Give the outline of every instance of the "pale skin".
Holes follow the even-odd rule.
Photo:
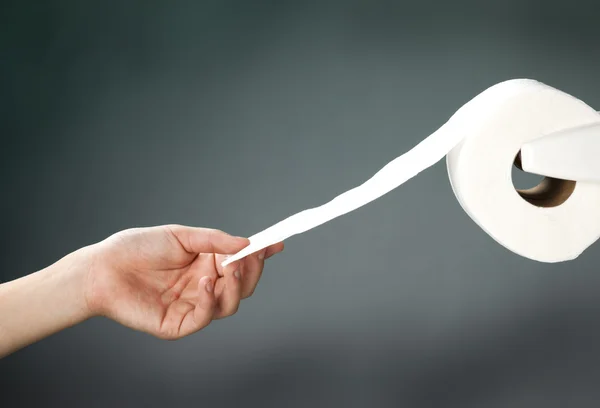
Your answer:
[[[234,254],[249,244],[248,239],[233,236],[217,230],[176,225],[157,226],[121,231],[98,243],[77,250],[44,269],[21,278],[0,285],[0,358],[64,329],[96,316],[104,316],[128,327],[163,339],[174,340],[197,332],[214,320],[231,316],[237,312],[241,300],[252,295],[261,276],[265,260],[283,250],[283,243],[278,243],[222,268],[221,263],[228,254]]]

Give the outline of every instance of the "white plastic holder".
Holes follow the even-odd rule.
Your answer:
[[[565,180],[595,182],[600,183],[600,115],[598,122],[557,132],[528,142],[521,147],[521,166],[523,171],[548,177]]]

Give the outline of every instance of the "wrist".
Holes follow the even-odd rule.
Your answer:
[[[62,295],[65,312],[70,311],[69,320],[74,324],[78,323],[94,316],[94,313],[89,304],[87,294],[87,284],[94,259],[94,254],[93,247],[85,247],[67,255],[43,271],[44,279]]]
[[[106,254],[107,250],[105,241],[100,242],[89,246],[76,251],[75,255],[85,278],[82,284],[82,291],[88,318],[99,316],[106,316],[107,312],[106,310],[110,303],[109,296],[110,290],[106,289],[111,286],[107,282],[110,266],[106,264]]]
[[[98,273],[98,264],[101,259],[100,252],[100,244],[94,244],[80,249],[70,254],[61,260],[71,267],[66,269],[72,280],[74,289],[76,288],[77,297],[76,302],[81,311],[84,319],[94,317],[100,314],[98,303],[94,294],[94,282]]]

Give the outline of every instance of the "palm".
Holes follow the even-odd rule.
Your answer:
[[[95,280],[95,292],[107,294],[105,302],[101,306],[105,314],[127,326],[165,338],[177,338],[191,333],[208,324],[210,320],[234,314],[238,305],[232,311],[231,299],[250,296],[262,270],[262,261],[254,255],[246,258],[237,265],[241,275],[239,280],[233,277],[233,271],[226,275],[220,264],[225,256],[212,253],[193,254],[187,251],[182,243],[168,227],[125,231],[110,238],[105,243],[111,263]],[[199,288],[200,280],[206,275],[214,285],[214,308],[210,310],[206,292]]]

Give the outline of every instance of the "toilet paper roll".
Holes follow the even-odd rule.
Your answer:
[[[503,82],[487,89],[460,108],[443,126],[408,152],[389,163],[365,183],[338,196],[322,206],[302,211],[250,237],[250,245],[224,261],[223,266],[292,236],[304,232],[375,200],[439,161],[447,155],[447,167],[452,188],[462,207],[477,224],[501,245],[522,256],[542,262],[558,262],[575,258],[600,236],[600,185],[582,182],[578,183],[549,179],[533,190],[518,192],[514,189],[511,178],[511,168],[522,144],[535,138],[571,127],[600,121],[598,113],[578,99],[534,80],[518,79]]]
[[[600,232],[600,184],[547,179],[534,189],[518,192],[514,188],[511,177],[512,166],[522,144],[551,133],[581,125],[600,121],[600,117],[596,111],[581,101],[565,93],[535,81],[512,81],[519,89],[515,95],[504,99],[496,99],[481,107],[478,120],[467,120],[460,124],[465,138],[447,154],[447,168],[453,190],[464,211],[485,231],[500,244],[521,256],[543,262],[556,262],[574,259],[599,238]]]

